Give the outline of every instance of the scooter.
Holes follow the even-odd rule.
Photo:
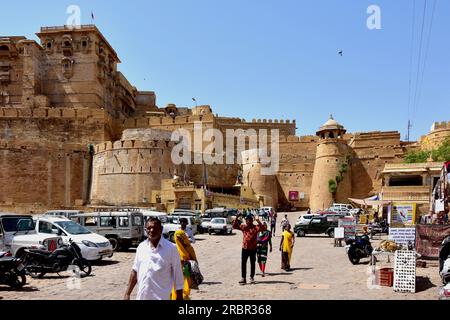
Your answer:
[[[2,253],[2,257],[0,257],[0,284],[7,285],[14,289],[18,289],[22,287],[26,284],[26,277],[25,273],[24,266],[21,259],[18,259],[7,255],[7,253]]]
[[[362,236],[356,236],[356,238],[347,240],[346,241],[347,246],[346,247],[347,252],[350,262],[355,265],[359,263],[362,258],[370,257],[372,253],[373,249],[370,242],[369,238],[366,234]]]
[[[80,277],[85,277],[90,275],[91,271],[91,265],[88,260],[82,258],[81,251],[78,245],[70,239],[68,245],[64,245],[52,252],[43,250],[38,250],[26,249],[25,252],[24,263],[26,267],[26,271],[34,278],[41,278],[48,273],[57,273],[69,270],[69,266],[73,266],[78,268]]]

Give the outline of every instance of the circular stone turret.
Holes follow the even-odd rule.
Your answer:
[[[350,151],[346,141],[342,138],[346,132],[345,128],[331,117],[316,133],[319,137],[319,141],[317,147],[315,164],[311,188],[310,202],[310,206],[313,211],[323,210],[331,206],[335,202],[342,202],[347,203],[350,196],[351,198],[351,180]],[[330,192],[329,184],[332,180],[337,185],[337,189],[335,193]]]
[[[122,140],[114,142],[104,143],[96,146],[93,161],[93,176],[91,196],[91,204],[98,205],[131,206],[141,206],[150,203],[153,191],[161,190],[162,179],[172,179],[177,167],[172,163],[171,154],[173,144],[163,131],[151,129],[152,130],[130,130],[124,133]]]

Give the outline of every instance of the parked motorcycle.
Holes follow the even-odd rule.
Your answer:
[[[359,263],[362,258],[370,257],[373,250],[368,236],[366,234],[362,236],[358,236],[354,239],[350,239],[346,241],[347,245],[346,248],[349,259],[351,263],[355,265]]]
[[[3,255],[0,259],[0,284],[7,285],[14,289],[18,289],[22,287],[26,284],[26,277],[24,267],[21,260],[10,256],[6,256],[6,253],[3,253]]]
[[[446,238],[445,238],[441,244],[441,246],[439,252],[439,271],[442,281],[444,285],[450,283],[450,236]]]
[[[41,278],[48,273],[57,273],[67,271],[71,265],[78,268],[80,277],[85,277],[91,274],[91,265],[88,260],[82,258],[81,251],[78,245],[74,241],[70,240],[68,245],[64,245],[52,252],[43,250],[39,250],[29,249],[25,250],[24,264],[25,264],[27,273],[31,275],[34,278]],[[78,270],[73,270],[77,272]]]
[[[371,224],[369,227],[369,233],[372,235],[385,233],[383,234],[389,234],[389,225],[384,219],[383,221]]]

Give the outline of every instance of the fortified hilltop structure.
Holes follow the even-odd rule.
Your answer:
[[[335,200],[345,202],[348,197],[363,198],[381,191],[382,185],[382,173],[385,165],[403,162],[405,152],[412,149],[428,149],[439,144],[450,135],[450,124],[441,122],[433,125],[432,131],[417,143],[402,142],[398,131],[347,133],[343,126],[331,119],[320,128],[316,135],[296,137],[296,120],[254,119],[250,121],[213,114],[211,106],[203,105],[191,108],[173,105],[158,107],[155,91],[138,91],[117,68],[120,62],[119,55],[95,25],[84,25],[76,27],[43,27],[37,35],[39,42],[20,36],[0,36],[0,211],[41,212],[48,209],[77,208],[88,210],[93,206],[137,206],[154,207],[168,211],[179,207],[201,210],[216,206],[241,207],[269,206],[323,209]],[[205,163],[174,165],[171,158],[175,143],[170,138],[175,129],[183,129],[193,134],[197,127],[204,134],[210,129],[216,129],[226,137],[227,130],[235,130],[232,137],[234,156],[233,163]],[[250,149],[251,138],[261,139],[260,130],[277,130],[279,134],[279,168],[270,175],[262,175],[263,165],[257,152]],[[191,143],[188,151],[194,156],[203,155],[204,148],[211,143],[204,140],[198,151]],[[240,138],[248,150],[241,155],[237,154],[237,143]]]

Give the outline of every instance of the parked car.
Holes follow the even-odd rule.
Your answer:
[[[313,217],[318,217],[321,215],[317,214],[307,214],[300,216],[297,220],[296,225],[299,224],[309,224],[310,222]]]
[[[350,212],[350,210],[345,207],[336,206],[332,206],[325,211],[328,212],[333,212],[335,213],[348,215]]]
[[[35,229],[35,225],[31,215],[22,215],[1,213],[0,216],[0,251],[10,252],[13,256],[20,257],[23,255],[25,249],[38,249],[42,250],[53,251],[63,244],[62,238],[56,235],[47,235],[38,234]]]
[[[334,237],[334,228],[338,226],[338,217],[319,216],[321,217],[313,217],[308,224],[296,224],[294,228],[294,233],[299,237],[303,237],[309,234],[326,234],[330,237]]]
[[[202,221],[201,218],[200,213],[192,210],[176,209],[175,210],[170,216],[187,217],[191,217],[192,219],[191,224],[192,222],[192,229],[194,232],[194,234],[197,233],[197,229],[199,225],[200,225]]]
[[[208,229],[208,233],[211,235],[212,233],[221,234],[232,234],[232,226],[231,219],[223,218],[213,218],[210,223],[210,225]]]
[[[187,228],[190,229],[190,233],[188,230],[187,232],[191,242],[195,242],[194,234],[197,232],[197,225],[195,225],[193,221],[195,219],[191,216],[175,216],[169,215],[168,218],[168,223],[164,224],[163,227],[163,236],[170,241],[174,242],[174,236],[175,232],[181,228],[181,226],[180,221],[179,223],[180,218],[185,218],[188,220],[188,224]]]
[[[198,228],[198,232],[201,234],[208,232],[209,227],[211,223],[212,218],[208,217],[203,217],[205,218],[201,218],[202,222]]]
[[[97,212],[80,214],[72,216],[71,220],[85,227],[93,232],[101,235],[108,239],[112,246],[113,250],[127,250],[133,245],[137,246],[144,238],[144,218],[142,212],[138,211],[115,211],[111,212]]]
[[[103,236],[92,232],[79,224],[69,219],[57,216],[35,217],[36,230],[38,233],[43,235],[50,234],[61,236],[65,245],[69,245],[70,241],[71,240],[77,244],[81,251],[81,254],[83,258],[90,261],[103,259],[105,257],[113,257],[113,248],[109,240]]]
[[[333,203],[332,207],[340,208],[348,211],[354,209],[353,205],[349,204],[339,203]]]
[[[46,216],[58,216],[65,217],[69,219],[74,215],[81,214],[85,212],[78,210],[49,210],[51,211],[47,211],[43,214]]]
[[[201,216],[203,217],[207,217],[213,219],[211,218],[220,217],[229,218],[237,215],[237,209],[232,209],[219,207],[217,208],[209,209],[204,212],[206,213]]]

